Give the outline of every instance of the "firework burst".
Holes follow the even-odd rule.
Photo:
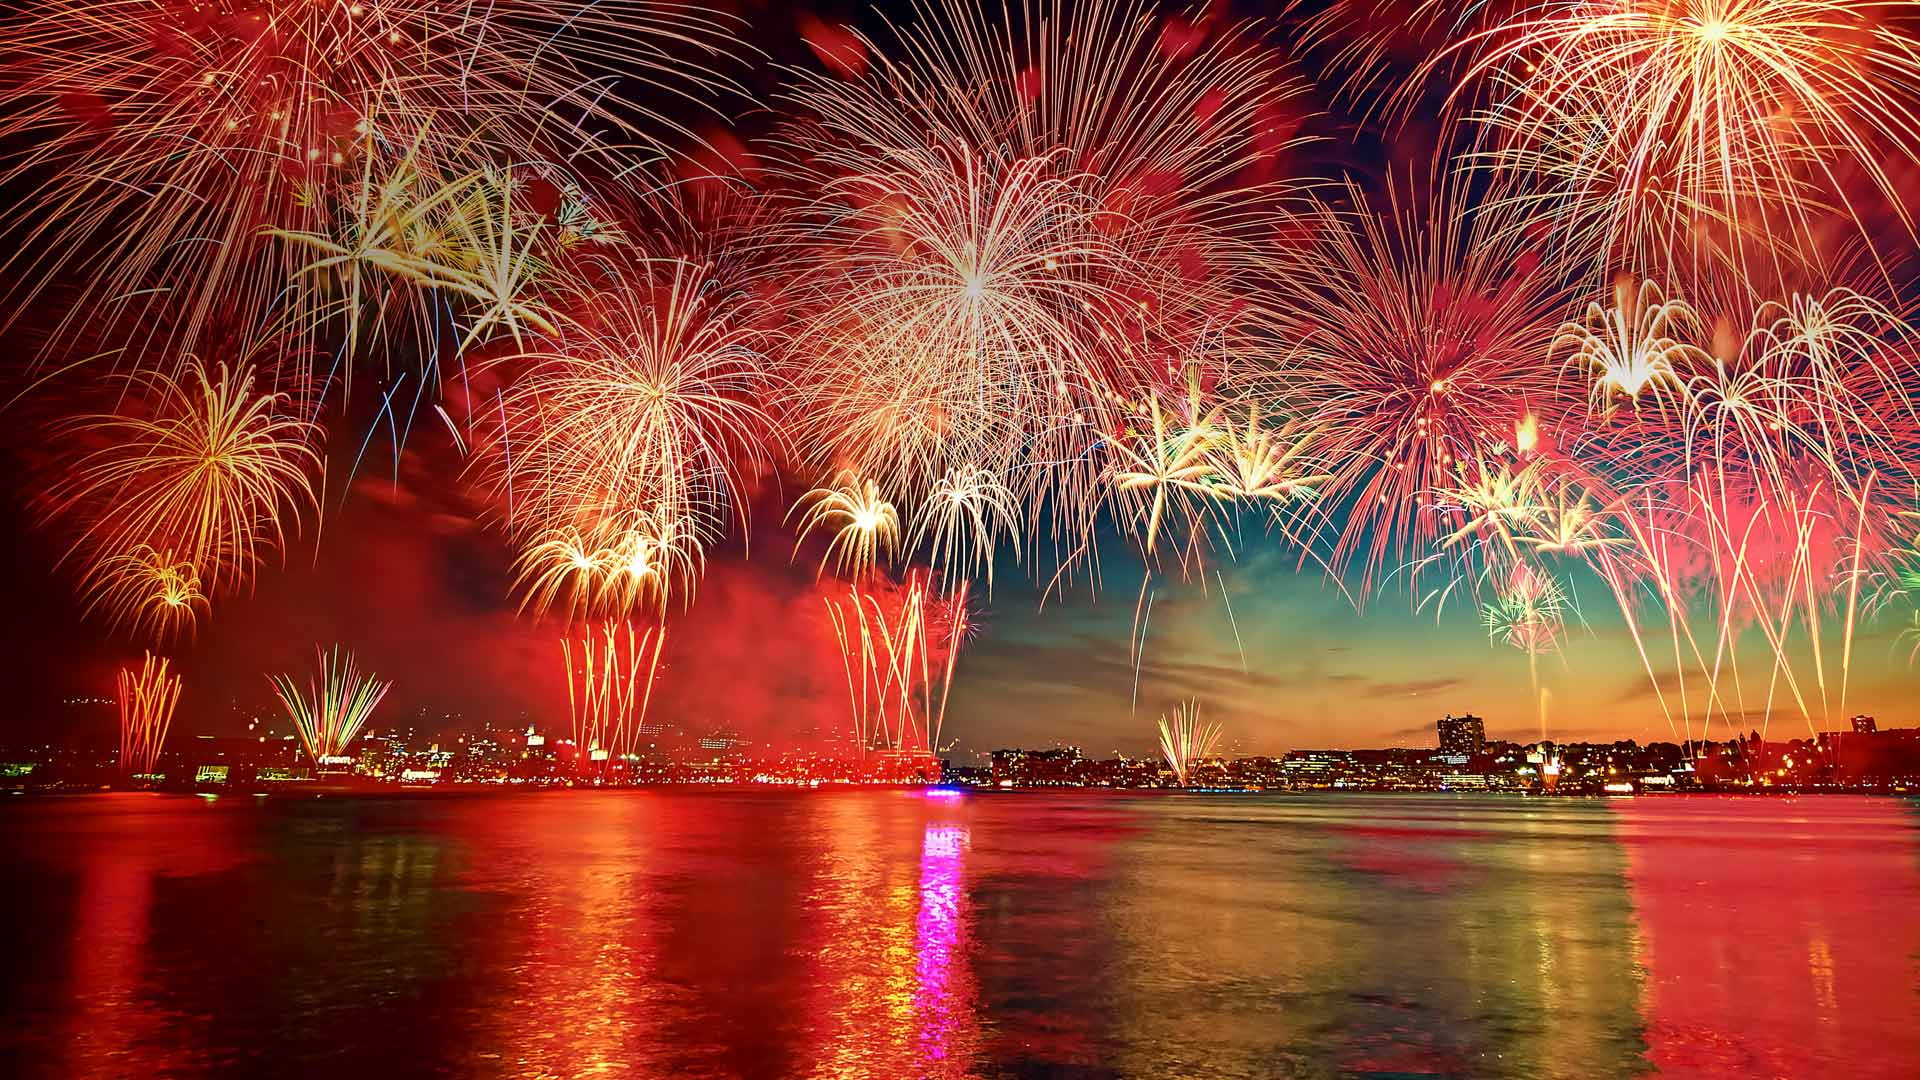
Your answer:
[[[430,155],[459,154],[479,140],[511,159],[544,158],[601,145],[591,128],[604,126],[649,142],[678,130],[673,120],[640,106],[616,106],[603,92],[606,77],[636,78],[671,95],[703,95],[723,83],[706,65],[733,50],[731,19],[694,6],[638,0],[586,5],[560,0],[506,0],[481,10],[430,0],[311,4],[295,0],[39,0],[13,25],[0,138],[23,148],[6,169],[6,183],[32,192],[5,217],[25,280],[42,281],[68,271],[89,278],[85,299],[111,305],[162,295],[182,316],[176,348],[188,347],[216,319],[262,326],[294,263],[261,241],[261,229],[319,229],[342,191],[373,159],[427,143]],[[81,304],[70,321],[79,329],[99,316],[96,305]],[[37,296],[37,286],[15,295],[24,304]]]
[[[289,674],[269,678],[310,759],[321,768],[339,763],[392,685],[360,670],[355,658],[336,645],[331,652],[316,646],[318,671],[304,692]]]
[[[495,491],[507,504],[507,529],[522,543],[522,582],[532,606],[542,611],[562,598],[572,610],[619,614],[630,601],[645,599],[663,607],[671,593],[689,600],[706,547],[722,535],[731,520],[746,525],[746,482],[771,464],[772,422],[762,406],[772,381],[763,351],[766,336],[755,320],[756,301],[719,283],[710,270],[676,259],[646,260],[606,256],[583,267],[582,284],[565,298],[566,322],[537,349],[500,361],[522,372],[496,402],[497,425],[482,457]]]
[[[881,557],[896,553],[900,535],[900,518],[893,504],[881,496],[878,485],[870,479],[862,479],[850,472],[841,472],[832,485],[807,492],[793,508],[800,516],[798,532],[801,543],[817,528],[829,532],[828,546],[819,567],[823,573],[828,562],[834,562],[839,570],[857,579],[875,570]]]
[[[319,466],[315,427],[291,414],[288,395],[257,389],[255,369],[209,366],[194,358],[176,376],[154,371],[136,372],[120,411],[83,417],[69,425],[71,438],[90,449],[80,454],[49,494],[48,513],[55,520],[71,523],[78,535],[71,551],[85,561],[86,590],[122,621],[129,621],[155,595],[186,615],[207,596],[227,594],[244,587],[256,566],[283,548],[292,524],[316,505],[310,479]]]
[[[798,193],[780,249],[799,256],[801,295],[814,299],[793,341],[798,442],[817,449],[822,467],[852,468],[905,505],[919,505],[954,471],[985,470],[1027,509],[1027,540],[1083,549],[1106,466],[1091,459],[1126,421],[1139,388],[1175,384],[1185,373],[1165,357],[1184,353],[1237,303],[1220,269],[1235,261],[1262,181],[1249,179],[1291,145],[1296,85],[1280,74],[1255,33],[1242,26],[1164,21],[1130,0],[1067,5],[1043,1],[1011,9],[1003,26],[965,4],[929,3],[897,35],[896,51],[862,40],[874,64],[856,79],[802,75],[790,100],[803,117],[784,132],[786,174]]]
[[[1621,0],[1582,0],[1539,5],[1465,37],[1441,55],[1471,57],[1455,94],[1488,85],[1482,120],[1497,147],[1517,153],[1501,162],[1552,178],[1576,204],[1594,208],[1593,246],[1624,255],[1644,273],[1675,269],[1661,251],[1705,239],[1735,271],[1760,271],[1783,254],[1819,262],[1818,223],[1836,213],[1864,229],[1864,218],[1848,191],[1856,174],[1910,225],[1909,198],[1896,187],[1888,155],[1912,159],[1920,137],[1915,91],[1920,85],[1920,41],[1905,5],[1877,0],[1676,0],[1652,4]],[[1682,258],[1688,271],[1707,260]]]
[[[1293,361],[1293,395],[1311,407],[1310,421],[1321,432],[1314,448],[1331,475],[1320,490],[1342,515],[1331,562],[1356,569],[1365,585],[1385,570],[1427,553],[1438,539],[1436,518],[1424,512],[1430,492],[1450,487],[1467,464],[1514,444],[1517,422],[1529,415],[1558,416],[1561,387],[1547,359],[1568,296],[1559,268],[1549,265],[1508,213],[1473,208],[1459,182],[1441,185],[1423,209],[1395,195],[1381,211],[1356,186],[1348,189],[1352,213],[1324,207],[1316,217],[1317,238],[1302,249],[1277,253],[1272,267],[1284,306],[1272,314],[1301,345]]]

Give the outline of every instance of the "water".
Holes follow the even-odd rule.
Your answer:
[[[0,803],[0,1074],[11,1076],[259,1076],[1004,1077],[1514,1077],[1920,1075],[1920,815],[1910,803],[1855,798],[1550,801],[1481,797],[995,795],[946,798],[887,792],[730,794],[711,791],[303,800],[108,795]]]

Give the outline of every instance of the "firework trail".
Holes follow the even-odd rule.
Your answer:
[[[120,731],[119,765],[124,774],[136,776],[152,774],[163,746],[181,690],[182,680],[178,674],[169,674],[167,658],[147,653],[142,667],[137,675],[130,669],[121,669],[117,678]]]
[[[595,763],[631,757],[645,720],[666,636],[664,628],[649,627],[636,633],[632,625],[606,624],[599,639],[588,633],[577,642],[563,638],[560,644],[567,683],[569,708],[579,760],[576,767],[583,772],[600,767]]]
[[[317,767],[339,764],[366,722],[392,685],[361,671],[354,657],[336,645],[331,652],[316,646],[318,670],[304,692],[289,674],[269,678],[283,707],[296,728],[304,750]]]
[[[824,602],[841,655],[848,690],[854,740],[862,756],[871,750],[936,753],[959,651],[972,626],[968,610],[969,585],[964,581],[944,598],[935,591],[930,575],[918,574],[893,589],[850,586],[845,602],[829,595]]]
[[[1199,703],[1190,700],[1179,703],[1171,717],[1163,713],[1158,722],[1161,754],[1179,786],[1186,787],[1196,764],[1213,756],[1223,732],[1217,723],[1201,723]]]

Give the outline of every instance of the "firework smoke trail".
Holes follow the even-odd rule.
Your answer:
[[[1144,653],[1147,632],[1149,628],[1154,595],[1147,587],[1152,578],[1150,573],[1143,580],[1141,593],[1144,604],[1144,614],[1142,614],[1141,601],[1137,600],[1135,609],[1137,632],[1133,637],[1132,658],[1134,671],[1133,684],[1130,701],[1130,712],[1137,714],[1138,692],[1140,673],[1144,660]]]
[[[117,678],[120,731],[119,765],[122,773],[129,775],[147,775],[153,772],[164,743],[181,690],[182,680],[178,674],[168,674],[169,659],[148,653],[137,676],[131,669],[121,669]]]
[[[1219,571],[1215,570],[1216,581],[1220,589],[1222,600],[1235,638],[1237,650],[1240,658],[1243,675],[1248,673],[1246,653],[1224,580]]]
[[[1163,713],[1157,724],[1162,755],[1180,787],[1188,786],[1191,769],[1195,764],[1212,756],[1222,735],[1220,725],[1212,723],[1202,724],[1199,719],[1200,709],[1197,701],[1188,700],[1179,703],[1171,718]]]
[[[575,643],[566,637],[560,641],[574,740],[579,758],[575,767],[582,773],[598,768],[595,762],[625,759],[633,753],[640,728],[644,725],[666,635],[665,629],[650,627],[637,633],[632,625],[607,623],[598,639],[589,632],[577,642],[580,663],[575,665]]]
[[[354,657],[336,645],[331,652],[316,646],[318,670],[304,693],[289,674],[269,678],[310,759],[318,766],[327,766],[342,758],[393,684],[361,671]]]

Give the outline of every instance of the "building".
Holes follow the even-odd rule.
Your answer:
[[[1852,731],[1857,734],[1869,735],[1877,733],[1877,723],[1875,717],[1863,715],[1855,715],[1851,721]]]
[[[1458,717],[1449,714],[1437,723],[1439,748],[1443,754],[1472,756],[1481,752],[1485,744],[1484,720],[1468,713]]]

